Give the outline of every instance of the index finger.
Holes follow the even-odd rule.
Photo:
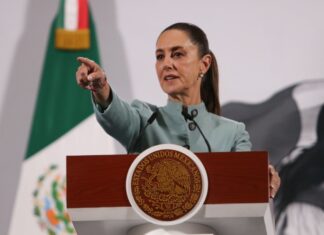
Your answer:
[[[94,61],[84,57],[77,57],[77,61],[85,65],[91,69],[94,69],[97,65]]]

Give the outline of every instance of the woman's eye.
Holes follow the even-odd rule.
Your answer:
[[[160,60],[163,59],[163,55],[162,54],[158,54],[157,56],[156,54],[156,60]]]
[[[179,58],[180,57],[183,55],[181,52],[174,52],[172,56],[173,57]]]

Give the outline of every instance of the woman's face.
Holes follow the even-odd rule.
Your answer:
[[[181,101],[183,96],[192,97],[200,97],[200,89],[201,79],[199,79],[199,75],[206,72],[210,64],[210,60],[206,61],[205,57],[199,58],[198,47],[192,43],[186,33],[180,30],[172,29],[162,33],[158,39],[156,45],[156,70],[162,90],[170,97]]]

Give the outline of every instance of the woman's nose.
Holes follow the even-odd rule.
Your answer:
[[[163,69],[171,69],[173,67],[173,63],[172,58],[168,57],[165,57],[164,61],[163,62]]]

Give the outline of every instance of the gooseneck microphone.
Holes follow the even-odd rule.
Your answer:
[[[142,136],[144,133],[145,129],[155,121],[158,115],[158,108],[157,110],[152,113],[152,114],[148,119],[144,127],[142,128],[141,129],[138,135],[138,137],[133,140],[129,148],[128,149],[127,154],[131,153],[129,152],[132,148],[136,146],[139,140]]]
[[[194,116],[189,114],[188,112],[188,108],[186,106],[182,106],[182,112],[181,112],[186,121],[189,120],[193,122],[198,129],[206,144],[209,152],[211,152],[211,148],[209,143],[202,131],[200,127],[196,121],[194,120]]]

